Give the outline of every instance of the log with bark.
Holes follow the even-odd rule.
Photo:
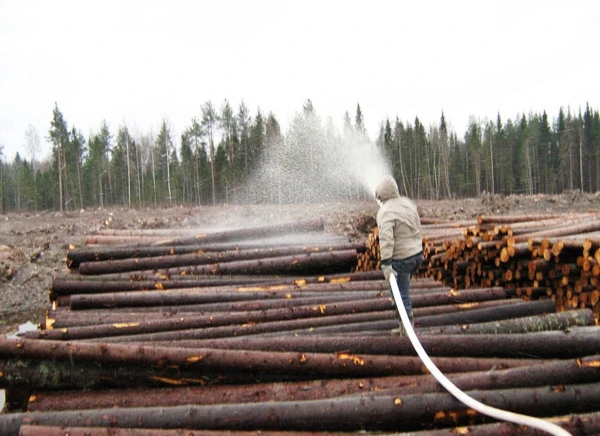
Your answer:
[[[595,326],[594,314],[589,308],[558,313],[550,313],[541,315],[507,319],[497,321],[473,323],[467,323],[459,325],[444,325],[437,327],[419,328],[419,334],[429,335],[434,334],[513,334],[557,330],[565,330],[571,327],[580,326]]]
[[[290,432],[285,430],[281,431],[266,431],[262,430],[244,431],[181,429],[148,429],[105,427],[84,427],[62,426],[36,425],[22,425],[20,428],[19,436],[38,436],[42,434],[46,436],[151,436],[355,436],[356,432],[328,432],[330,431],[316,432],[310,431]],[[366,436],[373,435],[380,435],[380,432],[375,431],[373,432],[361,432],[361,434]]]
[[[564,358],[594,355],[600,348],[600,337],[597,326],[591,327],[574,327],[566,331],[549,331],[532,333],[487,335],[483,334],[445,335],[419,335],[419,339],[426,351],[432,356],[522,357],[541,358]],[[352,353],[414,355],[414,351],[407,337],[356,337],[350,338],[342,336],[314,337],[298,336],[300,337],[275,337],[266,339],[256,338],[234,338],[200,341],[195,344],[213,348],[267,350],[313,352],[330,352],[341,349],[345,349]]]
[[[259,383],[251,385],[219,385],[193,386],[182,388],[113,389],[102,391],[78,391],[34,393],[28,403],[28,411],[69,410],[77,410],[114,407],[145,407],[168,406],[191,404],[227,404],[260,401],[302,401],[353,395],[369,392],[375,392],[399,395],[439,392],[444,391],[432,375],[417,375],[383,377],[364,379],[327,379],[290,382]],[[600,370],[596,365],[600,360],[600,356],[591,356],[587,358],[552,361],[541,361],[534,364],[494,370],[464,373],[452,373],[448,377],[461,390],[486,390],[600,382]]]
[[[392,307],[389,298],[376,298],[364,301],[336,302],[328,304],[309,305],[276,309],[226,313],[222,312],[194,315],[184,317],[178,314],[160,319],[140,320],[133,320],[123,323],[99,324],[38,330],[24,333],[23,336],[29,338],[52,339],[64,339],[68,340],[139,334],[166,331],[183,330],[230,325],[244,325],[267,322],[308,318],[314,318],[353,313],[361,313],[388,310]]]
[[[239,374],[261,374],[265,373],[317,377],[361,377],[412,374],[421,374],[424,370],[418,357],[398,354],[352,354],[343,349],[333,352],[314,353],[293,351],[270,351],[235,349],[201,348],[187,348],[171,346],[148,346],[137,344],[94,343],[5,339],[0,342],[0,354],[3,358],[1,362],[6,362],[14,358],[45,361],[45,368],[51,368],[52,361],[67,361],[73,366],[77,362],[92,362],[98,365],[116,365],[138,367],[144,372],[148,368],[178,368],[196,371],[196,378],[220,372]],[[497,365],[499,360],[475,359],[440,358],[433,359],[442,371],[449,372],[489,369],[492,362]],[[0,385],[6,386],[11,382],[7,378],[8,371],[3,371],[0,377]],[[516,359],[513,364],[531,364],[531,360]],[[506,359],[505,364],[511,365],[511,359]]]
[[[197,265],[203,265],[246,260],[250,260],[316,253],[325,253],[348,250],[354,250],[359,252],[365,249],[364,244],[346,244],[338,246],[288,247],[272,247],[261,249],[224,251],[216,252],[205,252],[201,250],[195,252],[182,254],[168,254],[150,257],[136,257],[127,259],[80,262],[78,272],[83,275],[97,275],[136,271],[150,270]]]
[[[362,429],[386,431],[408,431],[422,429],[423,423],[439,425],[464,425],[473,419],[477,414],[447,393],[426,394],[397,396],[369,394],[358,397],[344,397],[325,400],[245,403],[237,404],[162,407],[152,408],[115,408],[72,411],[30,412],[0,415],[0,433],[7,436],[18,436],[21,425],[46,425],[141,428],[240,430],[252,430],[357,431]],[[600,403],[600,384],[591,383],[582,385],[566,385],[558,389],[550,387],[467,392],[470,396],[493,407],[508,408],[518,413],[530,414],[534,411],[539,416],[550,416],[594,411],[594,405]],[[490,420],[483,417],[479,417],[483,423]]]

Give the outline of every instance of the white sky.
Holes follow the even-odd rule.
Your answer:
[[[330,116],[340,127],[345,110],[354,119],[356,104],[360,103],[370,137],[374,140],[381,122],[387,118],[413,122],[416,115],[427,126],[438,121],[443,110],[451,127],[462,137],[470,116],[494,119],[499,111],[504,120],[522,113],[547,111],[551,121],[562,105],[577,111],[588,102],[596,110],[600,105],[600,2],[595,0],[535,1],[526,0],[480,1],[446,0],[381,1],[275,0],[152,1],[148,0],[56,1],[0,0],[0,144],[4,146],[4,160],[12,160],[16,152],[29,159],[24,140],[26,128],[32,124],[42,137],[43,153],[48,155],[47,137],[55,101],[70,127],[77,127],[87,138],[106,119],[114,136],[123,123],[134,133],[157,133],[163,117],[168,121],[175,143],[194,116],[199,116],[202,103],[210,99],[218,109],[226,97],[235,109],[243,99],[254,117],[259,106],[265,115],[272,110],[284,130],[308,97],[312,100],[318,114],[324,119]]]

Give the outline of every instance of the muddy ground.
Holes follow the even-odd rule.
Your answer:
[[[48,294],[53,278],[69,273],[65,261],[69,246],[82,246],[87,235],[93,234],[103,228],[126,229],[143,228],[190,228],[207,229],[240,227],[246,225],[267,225],[279,222],[320,218],[324,220],[326,231],[347,236],[352,240],[362,240],[373,224],[377,207],[374,201],[319,204],[241,206],[182,207],[133,209],[111,208],[63,212],[15,213],[0,215],[0,334],[14,332],[20,324],[30,321],[37,324],[44,318],[44,313],[48,305]],[[574,212],[600,209],[600,194],[593,195],[571,192],[553,196],[512,196],[508,197],[487,195],[472,199],[436,201],[418,201],[422,216],[452,220],[474,219],[480,214],[509,215],[507,214]]]

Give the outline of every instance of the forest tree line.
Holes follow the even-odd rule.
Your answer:
[[[35,158],[40,142],[40,134],[31,126],[25,133],[25,146],[29,159],[17,153],[13,160],[7,160],[0,144],[0,212],[44,210],[74,210],[112,206],[151,207],[170,205],[205,205],[259,201],[294,201],[294,197],[257,198],[245,194],[244,187],[256,172],[270,162],[270,157],[286,145],[293,148],[295,159],[307,158],[308,166],[297,169],[297,179],[304,172],[312,177],[319,177],[319,173],[311,173],[310,167],[319,165],[317,158],[311,160],[316,141],[336,142],[338,153],[344,153],[344,143],[351,137],[361,136],[384,156],[403,193],[415,199],[474,198],[485,192],[495,194],[554,194],[569,190],[596,192],[600,190],[600,113],[589,106],[575,113],[562,107],[551,121],[546,112],[519,115],[514,119],[478,120],[471,116],[467,130],[462,135],[450,130],[443,112],[438,123],[425,127],[416,116],[414,121],[384,119],[375,140],[369,141],[359,103],[352,119],[348,112],[344,113],[342,133],[334,131],[331,120],[322,121],[308,99],[284,135],[274,113],[265,115],[259,109],[253,115],[243,102],[235,109],[226,99],[218,109],[210,100],[202,104],[199,116],[192,119],[179,138],[174,138],[168,122],[163,120],[157,135],[143,134],[133,137],[125,124],[113,132],[105,121],[87,139],[75,126],[71,127],[56,104],[45,137],[52,143],[51,156],[40,162]],[[356,199],[357,192],[350,190],[344,196]],[[296,201],[305,201],[307,196],[299,195]]]

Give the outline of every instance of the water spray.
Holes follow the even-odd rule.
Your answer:
[[[382,175],[391,173],[389,165],[378,146],[362,132],[347,130],[341,133],[336,132],[333,126],[323,127],[320,117],[313,113],[297,114],[285,136],[275,143],[268,143],[258,165],[240,193],[239,201],[276,204],[295,203],[320,203],[371,198]]]
[[[404,328],[413,346],[424,365],[439,383],[458,400],[479,413],[504,421],[539,429],[556,436],[572,436],[571,434],[559,426],[545,420],[500,409],[489,406],[482,403],[469,396],[461,390],[441,372],[429,357],[419,341],[414,330],[402,301],[399,289],[394,274],[392,274],[389,281],[396,305]]]

